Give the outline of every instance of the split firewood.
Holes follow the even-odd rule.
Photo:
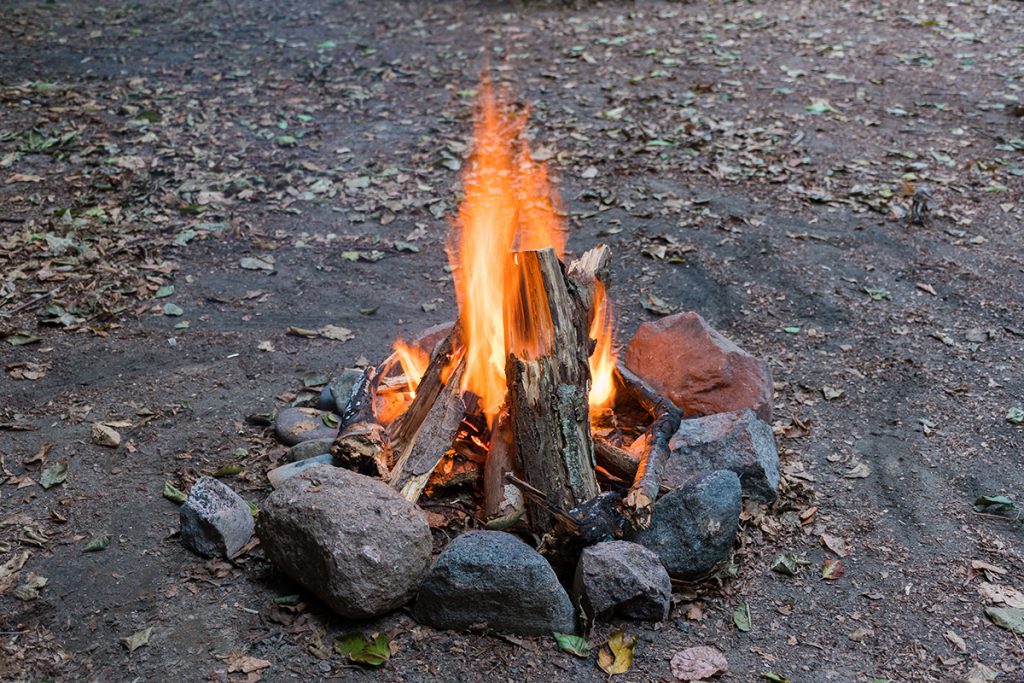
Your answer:
[[[413,503],[417,500],[434,469],[454,442],[458,427],[465,412],[465,405],[462,400],[460,386],[463,363],[461,358],[449,377],[444,376],[452,364],[458,349],[457,341],[461,335],[460,327],[457,323],[448,335],[437,346],[416,390],[416,396],[404,413],[391,424],[387,431],[393,463],[389,483]],[[416,447],[421,434],[429,437],[421,448]],[[430,428],[424,429],[428,422]]]
[[[465,413],[466,408],[461,395],[461,380],[465,366],[464,359],[460,359],[456,368],[448,379],[427,412],[414,439],[400,457],[396,459],[389,483],[411,502],[416,502],[438,465],[452,446]]]
[[[639,378],[620,364],[616,369],[622,384],[654,419],[647,431],[646,445],[640,458],[632,486],[622,502],[623,512],[635,527],[645,528],[649,526],[654,504],[660,491],[666,463],[671,454],[670,439],[679,427],[681,416],[679,409],[665,397],[660,395]]]
[[[506,473],[515,473],[515,453],[512,442],[513,437],[507,411],[503,410],[494,420],[487,456],[484,466],[484,499],[485,516],[487,520],[505,520],[509,522],[522,518],[525,513],[525,501],[519,489],[505,478]]]
[[[522,322],[532,327],[538,336],[530,348],[516,348],[515,339],[510,343],[506,371],[508,411],[517,463],[525,481],[542,492],[554,506],[566,511],[597,495],[594,453],[590,431],[587,392],[589,387],[588,342],[588,325],[576,285],[566,278],[562,264],[552,249],[517,252],[515,260],[523,283],[518,300],[507,302],[506,316],[533,317]],[[550,508],[531,499],[527,506],[532,529],[542,532],[552,527],[553,518]]]
[[[585,252],[566,267],[566,277],[577,286],[580,307],[586,312],[585,320],[588,330],[593,320],[597,312],[598,282],[602,286],[607,286],[609,273],[608,268],[611,257],[611,250],[605,245],[601,244]]]
[[[337,465],[371,476],[385,478],[389,475],[386,430],[373,419],[373,398],[378,375],[374,368],[367,368],[362,377],[353,388],[351,398],[343,413],[341,421],[344,426],[332,445],[331,452]]]

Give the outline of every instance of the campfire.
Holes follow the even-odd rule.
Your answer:
[[[668,439],[679,425],[679,411],[629,372],[615,366],[612,307],[605,289],[609,249],[603,245],[565,262],[566,227],[545,166],[533,159],[525,136],[526,116],[512,111],[485,82],[480,99],[473,151],[464,179],[465,196],[447,246],[460,310],[457,322],[409,342],[399,339],[387,361],[365,372],[352,421],[338,436],[331,453],[342,466],[384,479],[410,502],[416,502],[430,484],[467,467],[482,471],[484,520],[507,528],[518,524],[541,536],[578,535],[587,522],[575,509],[610,486],[629,486],[618,510],[629,523],[645,526],[660,487],[659,474],[668,455]],[[646,420],[618,428],[613,406],[623,393],[646,411]],[[639,448],[625,449],[623,439],[632,441],[640,430]]]
[[[344,616],[357,619],[379,615],[416,599],[415,618],[441,628],[482,627],[523,634],[575,631],[580,623],[613,614],[657,621],[668,616],[672,578],[691,581],[708,575],[730,558],[739,523],[742,496],[772,504],[779,484],[778,457],[770,427],[772,387],[768,366],[717,333],[695,313],[683,313],[642,324],[618,360],[608,282],[609,249],[602,244],[570,260],[566,252],[566,225],[545,166],[532,157],[525,133],[526,116],[502,100],[485,80],[478,105],[473,150],[463,179],[465,196],[447,243],[458,305],[458,320],[394,342],[393,351],[379,366],[345,370],[324,390],[319,408],[289,407],[276,412],[275,430],[293,461],[267,473],[276,491],[261,503],[256,530],[267,559]],[[230,555],[247,546],[253,525],[247,504],[220,482],[207,478],[198,483],[182,508],[182,541],[196,552]]]

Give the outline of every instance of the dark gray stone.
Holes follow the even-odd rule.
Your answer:
[[[352,397],[354,388],[358,385],[364,374],[364,370],[356,368],[343,369],[322,391],[318,406],[323,410],[328,410],[340,415],[344,415]]]
[[[730,470],[718,470],[692,481],[658,499],[653,510],[651,527],[635,534],[633,540],[656,552],[672,578],[683,580],[695,580],[708,575],[719,564],[730,556],[738,529],[742,490],[738,476]]]
[[[313,457],[286,464],[269,471],[267,474],[269,480],[273,488],[277,489],[286,481],[314,467],[322,465],[333,465],[333,457],[330,453],[326,453]]]
[[[671,595],[671,580],[657,554],[639,544],[621,540],[604,542],[584,549],[578,563],[575,577],[574,592],[581,600],[588,614],[598,618],[621,617],[640,620],[660,621],[668,617]]]
[[[340,615],[349,618],[366,618],[380,615],[402,605],[411,598],[431,559],[432,540],[429,527],[421,510],[382,482],[341,468],[320,464],[284,482],[263,504],[257,524],[261,546],[275,567],[315,594]]]
[[[471,531],[457,537],[445,548],[421,583],[413,616],[419,621],[438,628],[453,629],[491,629],[499,632],[526,635],[549,635],[553,632],[575,632],[575,615],[571,601],[548,562],[532,548],[511,534],[495,531]]]
[[[185,503],[179,509],[181,541],[189,550],[206,557],[220,556],[229,558],[235,555],[251,538],[254,527],[252,512],[244,500],[225,484],[211,477],[203,477],[194,484]]]
[[[304,441],[336,438],[339,431],[340,421],[333,413],[305,407],[282,408],[276,417],[275,426],[275,433],[279,441],[288,446],[293,446]],[[325,414],[331,417],[324,418]]]
[[[295,462],[318,456],[327,453],[329,453],[334,440],[329,437],[324,439],[315,439],[301,442],[289,448],[286,453],[286,457],[290,462]]]
[[[725,469],[733,471],[739,476],[744,496],[769,504],[776,500],[779,481],[779,458],[771,427],[749,409],[683,420],[670,442],[672,453],[666,464],[663,482],[667,487],[676,488],[710,471]]]

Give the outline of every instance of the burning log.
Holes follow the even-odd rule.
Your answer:
[[[437,465],[454,441],[458,426],[465,412],[465,405],[461,398],[460,383],[462,368],[461,358],[450,377],[444,378],[446,368],[450,367],[457,350],[457,341],[460,336],[460,329],[458,324],[436,347],[426,370],[417,388],[416,395],[406,411],[387,429],[394,465],[389,480],[392,487],[400,490],[407,500],[416,501]],[[424,438],[421,445],[417,447],[421,434]]]
[[[491,434],[490,443],[484,467],[484,501],[485,515],[488,520],[506,520],[510,522],[522,517],[525,512],[525,502],[519,489],[511,482],[506,479],[506,475],[516,472],[515,453],[512,442],[513,437],[507,411],[502,411],[495,420]]]
[[[526,482],[543,493],[552,505],[566,511],[597,495],[594,454],[589,425],[588,392],[590,382],[586,318],[578,287],[564,275],[562,263],[552,249],[517,252],[516,261],[521,271],[519,298],[505,316],[518,317],[519,329],[532,328],[533,347],[511,340],[506,368],[508,392],[506,400],[517,462]],[[531,525],[536,531],[552,529],[553,516],[549,508],[531,500],[528,506]]]
[[[654,419],[647,431],[647,438],[644,451],[640,458],[632,486],[622,502],[623,512],[636,527],[645,528],[649,526],[654,503],[659,493],[666,463],[671,453],[669,441],[679,426],[681,417],[680,412],[670,401],[653,390],[621,364],[616,370],[621,381],[637,401]]]
[[[465,413],[466,407],[461,395],[460,382],[465,365],[460,361],[425,416],[413,441],[400,459],[396,460],[389,483],[411,502],[416,502],[435,469],[452,446]]]
[[[331,452],[337,465],[371,476],[387,477],[389,472],[387,453],[388,445],[386,430],[373,419],[373,398],[379,376],[374,368],[367,368],[363,376],[352,389],[352,397],[345,409],[342,418],[343,428],[332,445]]]
[[[585,252],[581,256],[570,263],[566,269],[566,275],[577,287],[580,305],[587,313],[586,322],[589,327],[597,313],[597,301],[599,294],[599,289],[607,285],[608,277],[608,267],[611,257],[611,253],[607,245],[602,244]]]
[[[640,458],[629,451],[619,447],[602,438],[594,438],[595,455],[598,464],[603,467],[613,476],[632,482],[634,478],[639,465]]]

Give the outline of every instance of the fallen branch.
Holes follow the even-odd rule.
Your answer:
[[[654,504],[660,491],[666,463],[671,454],[669,442],[673,434],[678,430],[681,418],[680,410],[666,398],[657,393],[638,377],[620,365],[617,370],[621,383],[654,419],[647,431],[647,441],[644,452],[640,457],[633,484],[622,502],[623,512],[634,526],[645,529],[649,526]]]

